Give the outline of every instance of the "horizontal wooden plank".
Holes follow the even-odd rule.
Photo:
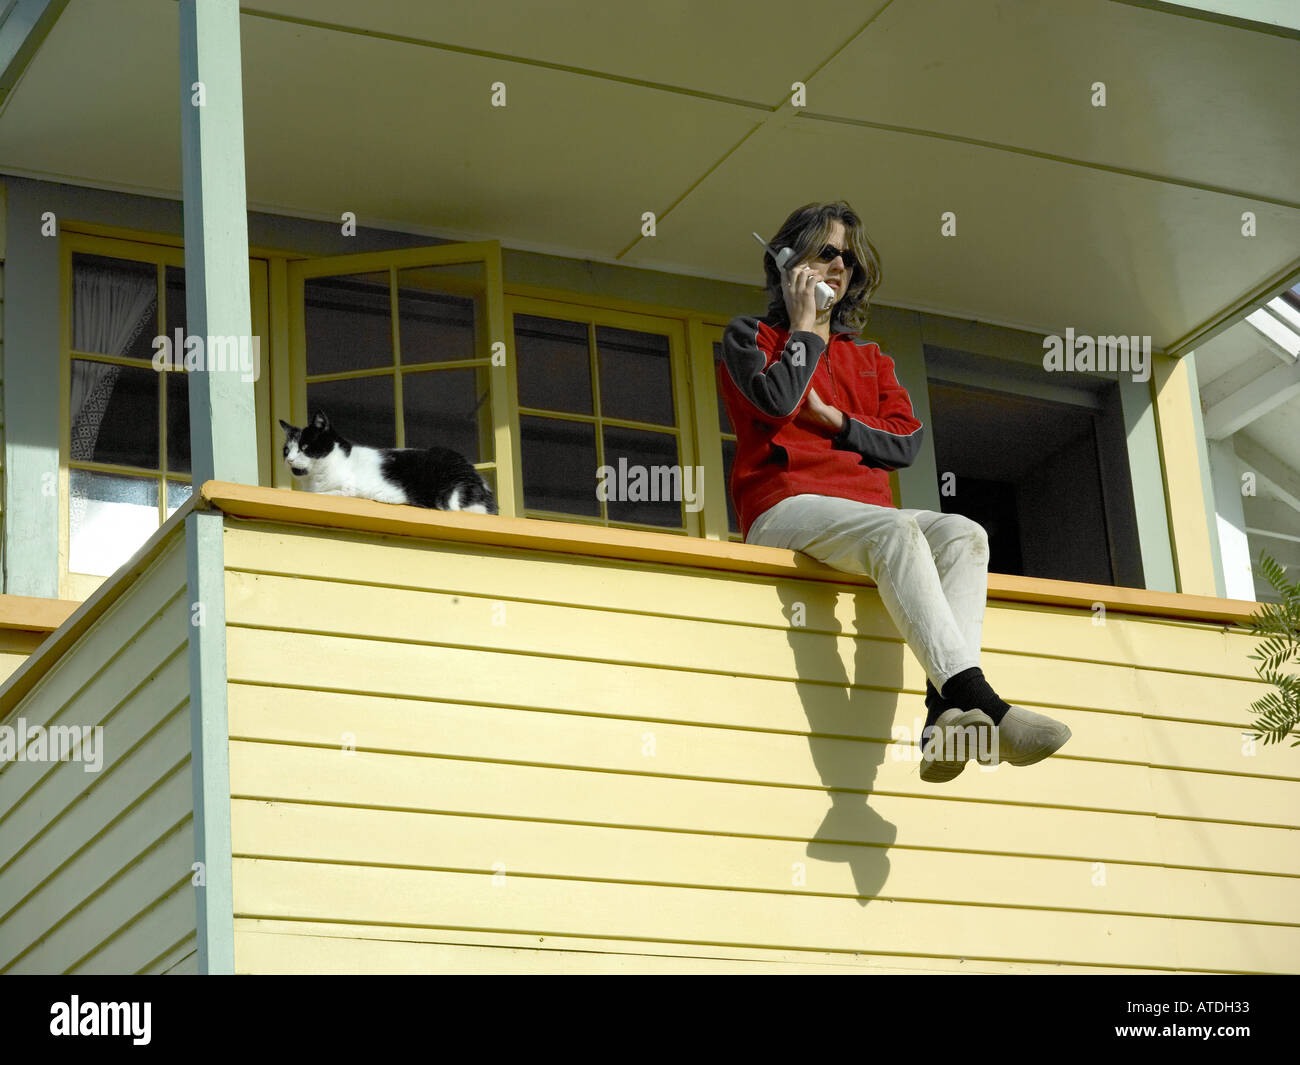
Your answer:
[[[236,934],[236,972],[240,974],[446,974],[469,975],[569,974],[794,975],[938,975],[942,970],[887,968],[869,968],[843,963],[712,959],[708,958],[508,948],[327,936],[283,935],[247,932]]]
[[[950,903],[1059,908],[1083,911],[1294,923],[1295,879],[1272,876],[1220,873],[1145,865],[931,850],[897,845],[888,849],[824,843],[812,859],[806,842],[313,805],[235,800],[232,804],[232,845],[236,856],[478,872],[501,869],[509,875],[571,876],[581,879],[860,897],[858,877],[878,878],[877,870],[888,869],[878,897]]]
[[[357,690],[418,700],[433,694],[441,701],[496,704],[595,715],[628,717],[715,726],[888,739],[896,727],[907,727],[914,736],[926,716],[921,695],[864,687],[846,687],[719,673],[698,673],[552,657],[537,657],[450,647],[417,647],[234,628],[228,630],[229,676],[233,682],[321,689]],[[1060,718],[1089,719],[1099,736],[1112,745],[1091,747],[1088,754],[1143,761],[1141,719],[1133,715],[1096,715],[1062,709]],[[420,673],[396,675],[387,663]],[[355,657],[342,663],[333,651]],[[282,656],[300,656],[301,667]]]
[[[236,916],[297,917],[323,921],[355,921],[427,926],[442,925],[554,934],[743,944],[779,949],[866,950],[1079,964],[1134,965],[1251,973],[1290,972],[1300,943],[1300,928],[1196,921],[1195,935],[1178,940],[1173,919],[1043,910],[901,902],[861,904],[855,899],[742,891],[591,882],[580,880],[475,874],[235,858],[233,877]]]
[[[4,594],[0,596],[0,630],[51,632],[63,624],[82,603],[78,601]]]
[[[232,735],[294,742],[341,744],[345,732],[370,749],[423,751],[468,757],[509,758],[513,749],[535,750],[538,728],[549,728],[548,719],[500,717],[501,707],[482,707],[480,718],[465,718],[470,704],[241,684],[230,688]],[[707,701],[707,693],[688,688],[678,699],[672,686],[661,685],[654,705],[626,704],[616,733],[618,741],[639,751],[652,722],[745,728],[758,701],[771,705],[768,723],[784,716],[782,731],[801,736],[854,737],[895,744],[888,756],[895,761],[915,761],[920,753],[914,742],[923,731],[926,709],[921,696],[856,690],[850,699],[830,689],[805,687],[796,699],[781,681],[756,684],[749,703],[739,708],[730,696],[722,703]],[[1294,787],[1300,783],[1276,771],[1293,770],[1285,745],[1246,744],[1237,729],[1124,715],[1055,710],[1052,715],[1073,729],[1068,748],[1057,757],[1202,770],[1278,779]],[[484,727],[467,734],[463,723],[500,719],[502,731],[492,733]],[[607,723],[584,724],[587,714],[573,727],[593,736],[611,728]],[[451,748],[446,745],[448,737],[470,742]],[[482,663],[467,661],[466,668],[480,670]],[[572,663],[574,670],[585,670],[585,663]],[[685,732],[687,749],[696,745]],[[439,741],[431,749],[430,733]]]
[[[139,954],[129,925],[177,889],[182,880],[188,886],[194,854],[193,820],[188,818],[162,838],[140,842],[140,849],[133,862],[72,914],[53,928],[28,929],[17,946],[16,956],[0,967],[0,973],[61,973],[73,971],[117,937],[122,939],[122,949],[138,959],[132,967],[125,963],[119,971],[132,973],[186,933],[186,925],[173,908],[169,913],[166,936],[158,937],[149,929],[138,938]],[[190,895],[190,922],[196,921],[192,888],[188,888]]]
[[[803,738],[737,730],[706,730],[701,734],[685,726],[659,725],[656,730],[678,739],[668,747],[659,744],[655,771],[665,771],[669,753],[681,757],[682,773],[734,780],[742,772],[737,765],[758,767],[762,776],[746,773],[741,779],[809,786],[824,785],[929,795],[935,787],[920,781],[916,744],[898,745],[896,755],[885,745],[874,741],[818,739],[811,755],[809,742]],[[274,653],[265,670],[290,683],[319,683],[329,687],[399,684],[410,690],[427,678],[430,691],[445,690],[447,671],[437,666],[446,649],[419,645],[314,637],[263,629],[259,634],[258,654]],[[1003,764],[994,771],[968,771],[943,789],[947,796],[1020,801],[1142,813],[1155,811],[1144,767],[1075,758],[1067,750],[1041,765],[1023,769]],[[1234,786],[1225,793],[1217,819],[1292,826],[1298,783],[1267,777],[1233,777]],[[588,750],[599,751],[603,746],[590,737],[617,729],[625,752],[642,768],[645,725],[556,716]],[[248,667],[246,630],[230,629],[227,635],[232,679]],[[335,720],[341,727],[318,733],[321,742],[337,744],[343,731],[354,731],[360,723],[353,711],[345,708]],[[479,749],[481,757],[510,758],[496,737]],[[407,750],[407,741],[400,736],[406,717],[400,716],[390,749]],[[776,769],[765,769],[776,750],[788,760]],[[703,759],[714,771],[697,773],[692,758]],[[1160,807],[1171,816],[1202,816],[1179,812],[1177,805]],[[331,676],[342,664],[350,672],[346,679]],[[797,707],[797,689],[792,686],[786,697]],[[514,739],[502,732],[499,741],[503,745]],[[504,669],[521,669],[517,659]]]
[[[529,603],[509,603],[503,615],[494,614],[491,602],[444,594],[232,572],[227,573],[227,617],[230,625],[391,641],[419,641],[535,655],[579,657],[635,666],[720,671],[846,686],[850,677],[881,687],[923,692],[926,676],[912,653],[898,640],[879,640]],[[1250,722],[1245,708],[1268,689],[1258,681],[1166,673],[1079,661],[987,652],[982,659],[987,676],[1008,702],[1130,712],[1243,725]]]
[[[0,872],[18,854],[76,804],[85,804],[87,795],[117,792],[112,769],[138,745],[178,713],[178,706],[187,705],[188,661],[183,649],[179,649],[149,673],[133,675],[129,682],[140,686],[116,709],[103,727],[103,765],[98,773],[86,771],[86,764],[77,762],[35,763],[15,763],[10,770],[36,770],[30,775],[15,775],[13,788],[6,788],[8,774],[0,775],[0,793],[4,793],[0,813]],[[180,747],[182,727],[174,724],[173,758],[143,770],[143,775],[132,774],[133,785],[127,796],[128,802],[141,794],[189,750],[188,737]],[[22,785],[34,780],[36,785],[23,790]]]
[[[114,656],[124,633],[138,632],[147,620],[187,584],[184,542],[184,520],[195,504],[192,497],[177,510],[142,547],[80,606],[0,688],[0,722],[6,719],[53,676],[66,676],[66,667],[76,660],[75,674],[84,677]],[[58,703],[62,700],[47,691],[46,698]],[[92,635],[98,629],[101,637]]]
[[[196,891],[187,876],[183,881],[139,913],[93,953],[80,961],[71,971],[78,975],[135,975],[151,961],[165,944],[175,943],[178,937],[197,928]]]
[[[636,560],[643,564],[678,565],[781,576],[806,574],[839,583],[842,575],[795,551],[647,531],[600,527],[579,523],[438,511],[409,506],[397,506],[359,499],[209,481],[201,485],[195,497],[219,509],[231,518],[322,527],[443,541]],[[1198,595],[1174,594],[1074,582],[994,574],[989,577],[989,596],[1021,602],[1063,603],[1087,608],[1097,599],[1129,612],[1233,623],[1248,616],[1259,604]]]
[[[124,663],[137,670],[147,661],[158,662],[188,639],[184,588],[169,588],[161,578],[133,594],[124,595],[80,640],[52,665],[6,721],[11,725],[20,717],[30,726],[51,724],[68,704],[72,703],[79,694],[101,680],[102,674],[120,674]],[[97,724],[115,703],[105,707],[104,714],[84,723]],[[0,765],[0,778],[13,767]],[[163,562],[177,557],[173,551]],[[102,702],[108,695],[96,694]],[[125,640],[127,633],[135,638]]]
[[[369,749],[422,751],[467,757],[504,758],[538,749],[537,742],[554,747],[555,739],[543,740],[540,732],[554,735],[556,715],[545,708],[510,709],[449,701],[391,697],[236,683],[229,690],[232,736],[340,746],[345,732]],[[802,702],[788,682],[762,682],[759,697],[773,708],[764,718],[782,717],[780,729],[748,727],[750,706],[736,707],[732,695],[721,706],[708,704],[699,692],[689,692],[679,701],[665,678],[652,704],[643,697],[617,707],[621,715],[562,712],[574,741],[589,751],[585,736],[599,734],[638,754],[638,765],[644,765],[645,733],[665,724],[684,750],[695,748],[697,734],[706,743],[723,742],[729,749],[747,740],[734,739],[738,730],[766,735],[774,731],[820,743],[835,738],[869,740],[896,745],[888,754],[894,761],[917,762],[920,753],[915,740],[923,731],[926,709],[920,695],[855,690],[851,699],[830,688],[806,688]],[[1141,718],[1128,715],[1089,715],[1075,711],[1058,711],[1057,716],[1073,728],[1069,756],[1145,765]],[[489,731],[492,722],[512,730],[510,736]],[[680,731],[697,725],[709,728],[702,733]],[[586,672],[586,663],[570,663],[576,671]],[[1224,759],[1235,767],[1238,763],[1231,751]],[[513,717],[517,713],[549,715]]]
[[[192,937],[186,941],[186,952],[181,959],[169,968],[162,972],[166,975],[199,975],[198,952],[194,944],[196,940]]]
[[[54,926],[132,861],[141,840],[156,839],[192,813],[192,786],[188,758],[183,758],[157,785],[144,783],[161,768],[147,758],[152,753],[145,745],[117,769],[121,777],[136,775],[135,789],[149,789],[137,797],[128,786],[96,791],[57,821],[7,867],[0,879],[0,940],[17,928],[42,929]]]
[[[359,752],[346,756],[334,750],[232,740],[229,750],[233,798],[341,804],[409,810],[810,841],[817,847],[830,843],[897,845],[1141,864],[1150,861],[1230,871],[1293,874],[1300,872],[1290,830],[1198,822],[1195,833],[1183,837],[1159,835],[1160,818],[1041,806],[943,800],[938,794],[928,797],[830,792],[823,789],[753,785],[637,774]]]
[[[510,603],[523,600],[745,625],[789,626],[793,602],[801,603],[805,630],[898,639],[898,632],[875,591],[862,586],[673,567],[647,566],[626,561],[352,534],[304,528],[236,523],[225,528],[226,567],[235,570],[415,589]],[[1096,661],[1254,679],[1254,664],[1248,657],[1257,641],[1246,632],[1206,623],[1142,617],[1111,612],[1098,626],[1095,611],[989,601],[982,639],[986,650],[1038,653]]]
[[[137,975],[177,975],[197,973],[197,933],[191,933],[178,943],[167,949],[158,957],[152,960],[137,973]]]
[[[1140,733],[1133,745],[1150,764],[1161,767],[1206,770],[1222,773],[1262,776],[1295,781],[1300,773],[1300,764],[1288,743],[1267,744],[1249,739],[1252,730],[1239,726],[1223,726],[1198,722],[1185,722],[1146,717],[1140,719]],[[1069,744],[1080,735],[1077,729]]]
[[[850,965],[867,971],[903,974],[942,974],[987,973],[1028,975],[1053,974],[1150,974],[1152,969],[988,961],[912,954],[889,955],[865,952],[784,951],[716,944],[691,944],[686,949],[674,944],[643,940],[545,936],[476,929],[397,927],[381,925],[235,918],[236,968],[242,973],[242,938],[247,935],[274,937],[303,936],[326,939],[363,939],[369,941],[498,950],[538,950],[565,954],[630,955],[670,963],[684,957],[712,960],[790,964]],[[256,949],[274,966],[277,947],[275,943]],[[618,961],[592,963],[622,965]],[[292,945],[285,949],[292,955]]]

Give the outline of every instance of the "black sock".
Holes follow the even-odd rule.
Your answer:
[[[1010,710],[1010,705],[1000,698],[988,683],[979,667],[972,667],[952,677],[943,685],[942,698],[951,706],[957,706],[963,709],[979,709],[986,713],[996,724],[1000,724],[1003,717]]]
[[[928,711],[925,726],[927,728],[933,725],[941,713],[951,707],[927,677],[925,703]]]

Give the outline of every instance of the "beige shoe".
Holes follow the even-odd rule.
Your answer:
[[[1066,725],[1047,716],[1013,705],[996,727],[992,758],[979,757],[980,764],[995,765],[1002,761],[1018,766],[1027,766],[1043,760],[1061,748],[1071,738],[1071,731]]]
[[[934,725],[922,731],[921,744],[923,754],[920,777],[927,782],[940,783],[953,779],[962,772],[967,761],[977,757],[983,752],[996,751],[996,728],[991,718],[980,709],[964,710],[950,708],[939,715]]]

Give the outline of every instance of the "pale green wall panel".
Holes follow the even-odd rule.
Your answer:
[[[894,361],[897,379],[907,391],[912,403],[914,415],[922,422],[924,429],[921,447],[913,465],[898,472],[900,499],[894,501],[901,508],[941,512],[932,415],[929,401],[927,368],[919,316],[916,312],[883,307],[873,308],[862,339],[876,342],[884,353]]]
[[[8,183],[8,221],[6,237],[6,295],[4,306],[6,426],[4,444],[4,593],[53,598],[58,596],[58,497],[56,492],[59,456],[58,335],[59,309],[57,238],[41,236],[41,213],[54,209],[39,184],[11,179]]]

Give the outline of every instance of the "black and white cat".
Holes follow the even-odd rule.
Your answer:
[[[407,504],[434,509],[498,514],[498,507],[489,486],[466,458],[451,449],[436,447],[417,449],[374,448],[353,443],[335,432],[324,412],[317,412],[311,422],[301,429],[279,420],[286,434],[283,450],[284,460],[294,476],[304,478],[306,488],[311,492],[364,498],[386,503]]]

